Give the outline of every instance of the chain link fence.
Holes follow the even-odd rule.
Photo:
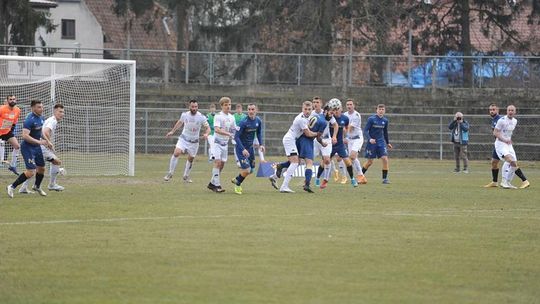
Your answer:
[[[454,54],[442,56],[429,56],[334,54],[309,54],[230,52],[177,51],[136,49],[105,49],[0,45],[0,50],[3,54],[16,55],[18,50],[25,50],[29,56],[40,56],[44,54],[57,57],[105,59],[132,59],[137,61],[137,74],[138,82],[233,85],[275,84],[290,85],[367,86],[397,86],[421,88],[447,87],[508,88],[540,88],[540,57],[512,55],[504,56],[476,56],[466,57]],[[464,71],[465,61],[471,61],[472,71]],[[472,82],[464,81],[470,77]]]
[[[454,115],[388,114],[389,123],[389,138],[394,147],[390,154],[392,158],[453,159],[453,146],[450,140],[450,131],[448,127]],[[137,109],[136,130],[136,153],[172,153],[178,137],[165,138],[165,134],[172,128],[180,116],[181,110],[175,111],[160,109],[145,108],[147,109]],[[534,161],[540,159],[540,126],[540,115],[522,115],[517,117],[518,125],[513,136],[514,146],[519,160],[527,160]],[[486,160],[491,158],[494,140],[491,128],[491,118],[486,115],[465,115],[465,119],[470,123],[470,138],[468,150],[470,160]],[[258,114],[262,119],[264,124],[263,132],[268,156],[283,156],[284,152],[281,141],[283,136],[287,131],[298,112],[262,112]],[[207,143],[201,140],[199,154],[207,154]],[[364,123],[370,114],[363,113],[362,118]],[[233,153],[231,146],[229,153]]]

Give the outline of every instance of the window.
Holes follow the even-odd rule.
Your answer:
[[[61,29],[62,39],[75,39],[75,20],[69,19],[62,19],[61,24]]]

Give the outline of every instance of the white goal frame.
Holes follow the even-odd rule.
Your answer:
[[[129,66],[129,130],[128,165],[127,176],[134,176],[135,172],[135,136],[136,102],[136,61],[132,60],[119,60],[97,59],[66,58],[52,57],[37,57],[0,55],[0,69],[2,68],[1,65],[7,61],[26,62],[45,62],[50,63],[50,74],[47,78],[42,75],[41,81],[50,79],[50,96],[50,100],[55,100],[55,84],[60,74],[56,74],[55,63],[92,64],[104,64],[108,65],[113,64]],[[24,121],[24,117],[19,117],[19,125]],[[66,109],[66,115],[69,115],[69,109]],[[0,96],[2,103],[5,96]],[[0,73],[0,77],[5,76]],[[5,79],[9,78],[7,74]]]

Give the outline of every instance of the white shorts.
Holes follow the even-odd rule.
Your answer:
[[[55,159],[59,160],[59,159],[55,154],[53,151],[42,145],[41,148],[44,160],[51,162],[52,161]]]
[[[286,136],[284,136],[282,141],[285,151],[287,157],[291,156],[293,154],[298,155],[298,150],[296,144],[296,139]]]
[[[349,139],[348,142],[348,149],[349,153],[354,152],[352,151],[358,152],[360,151],[363,144],[363,137],[361,137],[357,139]]]
[[[325,157],[330,157],[330,156],[332,149],[332,139],[330,138],[325,138],[327,139],[322,139],[323,142],[327,144],[325,148],[316,140],[314,140],[314,157],[318,156]]]
[[[500,160],[504,160],[504,156],[510,155],[512,161],[517,161],[517,157],[512,145],[497,141],[495,143],[495,148],[497,155],[502,159]]]
[[[199,142],[195,143],[189,142],[182,137],[179,137],[176,147],[182,151],[182,153],[188,153],[191,157],[195,157],[197,154],[199,146]]]
[[[215,160],[220,160],[224,162],[226,162],[228,158],[228,144],[224,146],[216,143],[215,142],[211,148],[211,157]]]
[[[209,154],[211,154],[212,148],[215,143],[214,141],[215,139],[214,140],[214,135],[208,135],[207,141],[209,152]]]
[[[260,144],[258,138],[255,137],[253,142],[253,146],[259,146]]]

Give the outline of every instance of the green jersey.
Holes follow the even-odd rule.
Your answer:
[[[207,119],[209,126],[211,130],[209,135],[214,135],[214,121],[215,113],[208,113],[207,115]]]
[[[235,122],[238,127],[240,122],[240,121],[244,119],[244,118],[248,116],[247,115],[243,113],[240,114],[236,113],[232,116],[234,116]]]

